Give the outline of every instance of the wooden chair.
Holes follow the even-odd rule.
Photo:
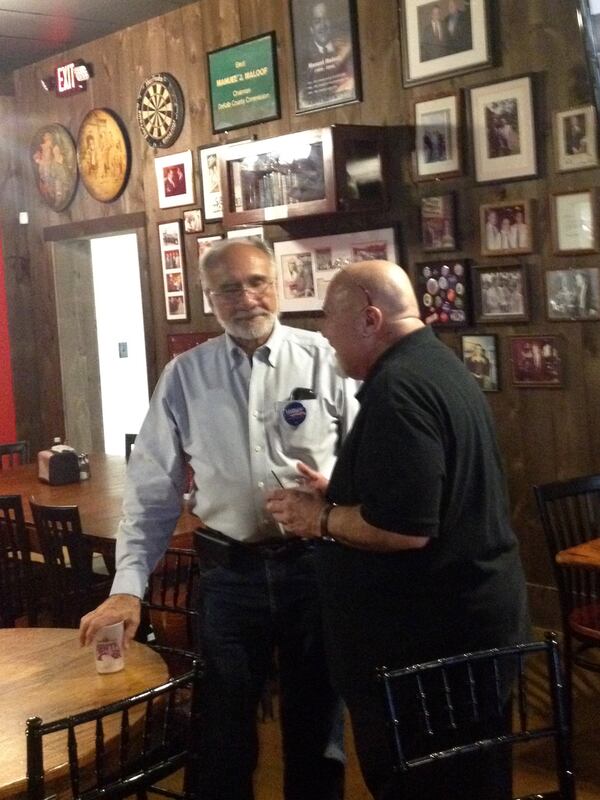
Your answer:
[[[31,499],[30,504],[41,551],[44,559],[51,599],[53,625],[63,627],[77,627],[82,615],[96,606],[108,596],[112,581],[110,576],[97,574],[93,571],[92,548],[90,541],[82,532],[78,506],[47,506],[39,504]]]
[[[46,800],[52,788],[45,783],[43,737],[62,731],[67,731],[65,756],[69,764],[69,789],[59,796],[78,800],[119,799],[130,796],[143,797],[149,792],[168,797],[190,800],[197,797],[194,787],[195,782],[197,754],[196,740],[199,716],[199,690],[202,674],[200,663],[194,662],[192,670],[164,684],[118,702],[62,719],[44,723],[38,716],[28,719],[26,725],[27,757],[27,800]],[[157,788],[153,784],[183,768],[185,772],[183,793]],[[78,758],[78,736],[86,732],[88,737],[93,734],[95,738],[95,755],[84,764]]]
[[[127,433],[125,435],[125,452],[126,462],[128,462],[136,439],[137,434]]]
[[[589,570],[577,567],[556,564],[555,556],[560,551],[600,536],[600,475],[592,475],[564,481],[554,482],[534,487],[535,494],[558,591],[564,640],[564,658],[567,688],[571,699],[572,665],[588,670],[600,672],[600,571]]]
[[[30,626],[36,624],[37,614],[32,595],[34,583],[28,536],[25,524],[21,499],[20,495],[0,495],[0,627],[14,627],[18,620],[25,620]]]
[[[446,771],[458,797],[473,770],[464,759],[471,754],[496,752],[506,761],[506,780],[510,779],[510,755],[516,746],[545,739],[554,745],[558,789],[529,795],[527,800],[575,800],[568,704],[562,680],[558,641],[555,634],[547,633],[544,641],[479,651],[397,669],[380,668],[379,677],[382,684],[394,771],[385,799],[402,798],[403,781],[413,786],[420,774],[426,776],[423,795],[428,800],[432,795],[427,790],[439,777],[439,770]],[[514,711],[512,727],[507,712],[508,687],[514,674]],[[443,791],[433,796],[444,798]]]
[[[28,463],[30,459],[29,444],[25,439],[14,443],[4,444],[0,444],[0,472],[4,469],[11,468],[18,465]]]
[[[200,596],[198,556],[194,549],[180,548],[168,548],[155,569],[149,578],[147,590],[142,604],[142,621],[140,627],[140,639],[162,651],[167,650],[166,658],[172,675],[189,668],[189,661],[197,657],[199,652],[199,645],[197,633],[199,621],[199,600]]]

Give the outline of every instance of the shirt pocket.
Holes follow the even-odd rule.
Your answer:
[[[275,403],[276,423],[283,453],[292,458],[299,458],[303,453],[316,451],[325,445],[328,438],[336,434],[337,428],[336,419],[332,417],[330,409],[322,398],[317,398],[297,401],[289,400]]]

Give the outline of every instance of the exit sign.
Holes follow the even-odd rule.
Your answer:
[[[77,61],[55,67],[55,91],[57,96],[67,96],[87,90],[87,83],[91,75],[89,68],[81,61]]]

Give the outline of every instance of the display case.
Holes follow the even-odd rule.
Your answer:
[[[385,177],[387,173],[385,161],[385,128],[373,126],[335,125],[286,135],[266,140],[242,143],[228,147],[220,163],[224,202],[223,215],[225,227],[283,220],[289,218],[345,211],[380,209],[386,208],[388,195]]]

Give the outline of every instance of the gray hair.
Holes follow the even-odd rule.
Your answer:
[[[244,245],[251,246],[261,251],[268,257],[273,275],[276,276],[276,264],[273,250],[266,242],[258,237],[246,237],[227,239],[216,242],[206,249],[201,258],[199,264],[199,269],[200,279],[203,285],[206,286],[207,273],[212,270],[220,266],[229,249],[237,245]]]

